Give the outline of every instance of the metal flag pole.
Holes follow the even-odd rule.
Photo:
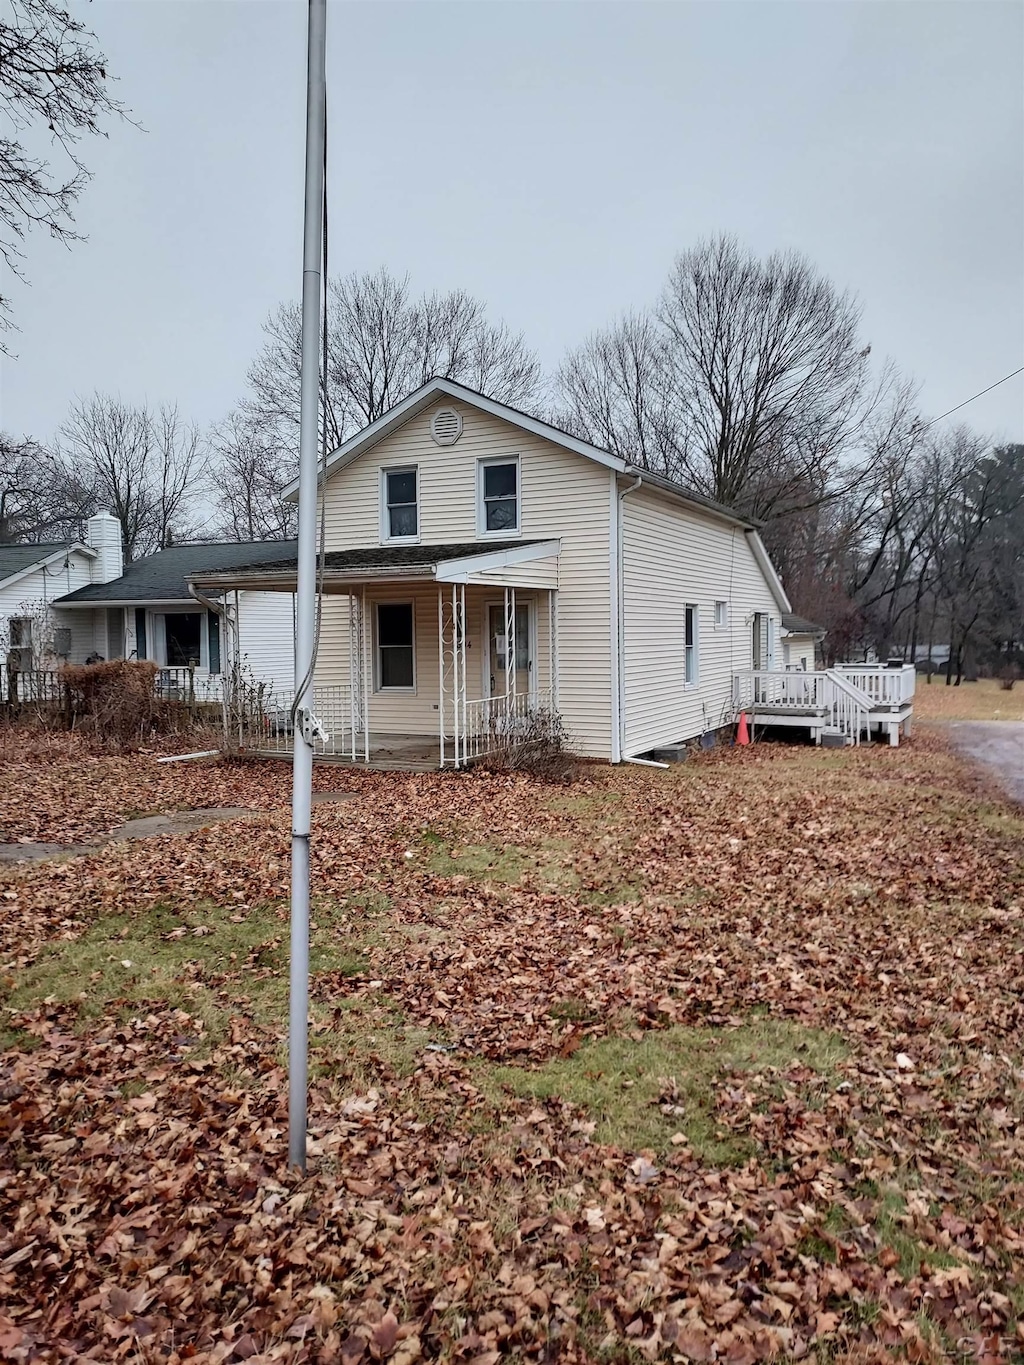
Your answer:
[[[298,540],[293,721],[293,774],[289,1033],[289,1164],[306,1169],[308,1058],[310,858],[313,744],[316,722],[308,705],[314,661],[316,612],[318,435],[320,319],[323,213],[326,82],[326,0],[309,0],[305,184],[302,299]]]

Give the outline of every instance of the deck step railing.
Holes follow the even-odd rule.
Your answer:
[[[874,703],[870,694],[859,687],[854,679],[834,670],[789,672],[752,670],[734,675],[733,692],[735,711],[756,715],[787,714],[793,717],[806,715],[809,721],[819,719],[857,745],[869,730]]]

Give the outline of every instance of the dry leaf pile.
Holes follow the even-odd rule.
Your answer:
[[[172,770],[176,805],[238,804],[267,812],[251,820],[2,873],[0,969],[10,988],[111,915],[132,921],[172,904],[183,921],[170,935],[201,934],[203,905],[227,907],[240,928],[260,920],[259,941],[235,960],[188,959],[183,990],[215,999],[231,1025],[211,1037],[200,1009],[127,994],[91,1012],[66,994],[19,1008],[0,1074],[0,1360],[275,1362],[614,1360],[1010,1360],[1024,1352],[1024,1113],[1024,915],[1023,826],[932,739],[899,748],[824,755],[778,747],[721,753],[668,774],[596,769],[568,794],[518,777],[317,773],[318,786],[356,789],[358,799],[315,809],[314,878],[321,909],[360,949],[357,964],[315,976],[314,1065],[311,1175],[288,1173],[281,1017],[268,1015],[258,983],[281,975],[288,875],[287,769],[269,764]],[[760,1017],[839,1035],[847,1051],[827,1075],[795,1055],[775,1067],[724,1067],[713,1082],[713,1123],[742,1157],[716,1164],[693,1151],[678,1087],[666,1076],[659,1104],[672,1139],[659,1151],[598,1142],[595,1115],[559,1097],[495,1091],[494,1069],[579,1061],[607,1034],[638,1040],[693,1027],[724,1037]],[[89,820],[73,778],[41,762],[16,775],[39,838]],[[143,807],[155,764],[142,757],[115,761],[118,812]],[[408,1068],[375,1045],[398,1020],[418,1042]],[[359,1063],[329,1049],[355,1019],[363,1033]]]

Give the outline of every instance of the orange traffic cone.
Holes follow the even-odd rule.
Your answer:
[[[745,746],[750,744],[750,740],[745,712],[741,712],[739,720],[735,742],[737,746]]]

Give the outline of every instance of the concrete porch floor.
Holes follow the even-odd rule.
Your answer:
[[[316,752],[314,762],[343,766],[386,771],[399,771],[416,772],[437,770],[440,766],[440,744],[437,736],[380,733],[371,731],[369,738],[369,762],[362,759],[362,739],[358,746],[360,756],[353,760],[349,753]],[[260,756],[291,758],[290,746],[285,753],[264,751]]]

